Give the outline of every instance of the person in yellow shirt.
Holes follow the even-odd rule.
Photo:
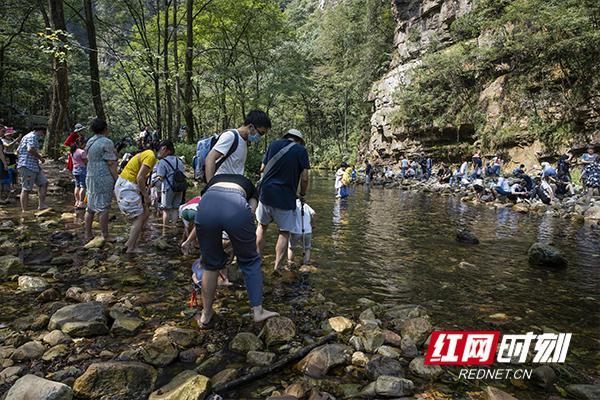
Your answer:
[[[141,235],[142,228],[150,215],[149,207],[150,201],[147,183],[149,176],[157,162],[153,143],[149,143],[146,148],[131,158],[119,176],[115,185],[115,195],[120,210],[126,215],[133,220],[128,241],[126,243],[125,253],[138,253],[143,252],[136,247]]]

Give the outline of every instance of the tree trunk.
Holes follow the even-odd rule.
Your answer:
[[[156,12],[157,34],[157,48],[155,64],[153,75],[155,95],[156,113],[156,119],[157,123],[156,130],[160,139],[162,139],[162,133],[163,129],[162,124],[162,111],[160,89],[160,60],[159,56],[161,52],[161,41],[160,18],[160,0],[156,0]]]
[[[68,111],[68,75],[66,59],[66,49],[63,48],[65,39],[64,34],[67,30],[65,24],[63,6],[63,0],[48,0],[50,28],[54,31],[61,31],[59,38],[61,42],[55,50],[53,57],[53,74],[52,97],[48,127],[47,137],[44,143],[43,152],[49,157],[56,159],[59,155],[59,147],[63,133],[65,121]]]
[[[169,12],[170,4],[169,0],[164,0],[164,44],[163,75],[165,84],[166,102],[166,117],[167,121],[166,126],[166,134],[169,139],[173,139],[173,106],[171,89],[169,72],[168,55],[169,27]]]
[[[175,122],[173,136],[178,136],[181,123],[181,90],[179,72],[178,43],[178,23],[177,18],[178,4],[178,0],[173,0],[173,60],[175,72]]]
[[[194,121],[192,109],[192,98],[193,94],[192,85],[193,50],[193,0],[186,0],[186,10],[187,14],[186,19],[187,30],[186,39],[185,70],[185,81],[184,104],[185,108],[184,117],[186,121],[187,129],[187,141],[189,142],[194,139]]]
[[[83,0],[85,19],[89,45],[89,55],[90,75],[91,93],[96,115],[100,118],[106,120],[101,93],[98,60],[98,51],[97,46],[95,25],[94,20],[92,0]]]

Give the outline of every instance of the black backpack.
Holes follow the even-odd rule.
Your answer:
[[[188,186],[187,180],[185,175],[182,171],[178,169],[178,160],[176,157],[176,164],[175,169],[167,159],[164,160],[174,172],[172,178],[172,182],[170,182],[166,175],[165,179],[169,184],[173,192],[184,192],[187,190]]]

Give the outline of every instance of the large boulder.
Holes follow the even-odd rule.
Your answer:
[[[600,205],[596,205],[589,207],[584,213],[584,217],[585,219],[594,220],[600,220]]]
[[[209,380],[207,377],[200,375],[193,371],[187,370],[180,373],[167,384],[151,394],[148,400],[196,400],[203,399],[209,390],[210,386]]]
[[[568,261],[559,250],[552,246],[538,242],[536,242],[528,249],[528,260],[530,265],[537,266],[555,268],[563,268],[568,265]]]
[[[30,374],[22,377],[18,380],[15,383],[7,393],[5,400],[71,400],[73,397],[73,393],[70,387],[64,384],[44,379]]]
[[[286,317],[274,317],[267,320],[260,336],[264,335],[264,339],[267,345],[288,342],[296,335],[296,328],[294,322],[290,319]]]
[[[182,348],[188,348],[200,344],[202,340],[202,336],[197,331],[190,329],[185,329],[170,325],[164,325],[158,328],[157,328],[154,334],[153,341],[163,337],[169,340],[169,341]]]
[[[77,337],[89,337],[99,335],[107,334],[109,331],[107,324],[106,311],[104,305],[98,302],[88,302],[84,303],[72,305],[63,307],[54,313],[51,318],[48,327],[49,330],[59,329],[70,336]]]
[[[327,344],[316,348],[309,353],[306,357],[297,364],[297,368],[303,373],[314,378],[319,378],[327,374],[330,368],[350,362],[353,351],[350,347],[339,344]]]
[[[17,275],[23,271],[23,264],[20,258],[16,257],[12,255],[7,255],[5,256],[0,256],[0,279],[6,279],[13,275]]]
[[[82,399],[138,400],[146,400],[149,395],[153,390],[157,375],[156,370],[150,366],[139,362],[103,362],[91,364],[87,369],[84,374],[77,378],[73,386],[74,395]]]
[[[584,400],[592,400],[600,398],[600,384],[573,384],[566,387],[567,392],[573,397],[577,399]]]
[[[257,336],[252,333],[248,332],[239,332],[233,339],[230,344],[230,348],[232,351],[244,354],[250,351],[255,351],[259,350],[263,347],[263,343]]]

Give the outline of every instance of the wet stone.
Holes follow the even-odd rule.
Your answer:
[[[202,357],[204,353],[202,349],[198,348],[192,348],[180,352],[179,355],[179,360],[184,363],[195,363]]]
[[[352,329],[354,325],[352,321],[342,316],[336,316],[338,317],[333,317],[328,319],[328,323],[331,329],[336,332],[341,333],[348,331]]]
[[[43,341],[51,346],[55,346],[59,344],[68,344],[72,342],[72,339],[61,331],[59,330],[54,330],[44,335],[42,339]]]
[[[60,358],[66,356],[69,352],[68,346],[64,344],[60,344],[51,348],[44,353],[42,357],[42,360],[47,361],[52,361],[57,358]]]
[[[458,230],[456,234],[456,240],[458,243],[465,244],[479,244],[479,240],[472,232],[465,230]]]
[[[410,337],[404,337],[401,341],[400,346],[401,352],[403,357],[410,359],[414,358],[419,354],[415,341]]]
[[[552,268],[562,268],[567,267],[568,261],[559,250],[552,246],[537,242],[528,249],[528,260],[530,265]]]
[[[195,369],[199,374],[207,376],[212,376],[218,372],[222,367],[225,362],[225,355],[222,353],[217,353],[204,361]]]
[[[29,265],[35,265],[48,264],[53,258],[52,254],[52,250],[50,248],[38,243],[31,243],[31,247],[21,249],[19,256],[23,261],[24,264]]]
[[[297,364],[296,368],[306,375],[315,378],[319,378],[327,374],[330,369],[338,365],[347,364],[351,359],[352,350],[347,346],[339,344],[327,344],[314,349],[302,360]]]
[[[225,383],[231,381],[237,377],[238,372],[236,369],[232,368],[228,368],[219,372],[212,377],[211,380],[212,385],[214,386]]]
[[[155,330],[153,341],[162,337],[167,339],[171,342],[182,348],[188,348],[192,346],[197,345],[201,343],[202,338],[198,332],[194,330],[189,329],[185,329],[174,326],[168,325],[164,325]]]
[[[144,321],[136,317],[122,316],[115,320],[112,326],[110,331],[113,335],[122,336],[133,336],[144,326]]]
[[[60,299],[61,295],[59,291],[57,289],[51,288],[45,290],[36,297],[36,301],[40,303],[46,303]]]
[[[40,277],[28,276],[19,276],[18,281],[19,290],[25,292],[40,292],[46,289],[49,285],[46,279]]]
[[[550,366],[546,365],[541,366],[536,368],[532,370],[532,379],[535,383],[537,385],[543,388],[551,388],[554,383],[558,378],[554,370]]]
[[[146,363],[156,366],[165,366],[170,364],[177,359],[179,352],[175,345],[166,338],[162,336],[161,338],[154,340],[143,347],[141,351],[141,356]]]
[[[422,344],[431,332],[433,328],[431,324],[428,319],[421,317],[410,319],[402,323],[401,332],[401,337],[409,337],[414,340],[417,345]]]
[[[369,377],[374,380],[383,375],[393,376],[400,377],[404,377],[404,370],[400,362],[394,359],[378,355],[375,356],[367,363],[366,370]]]
[[[417,357],[412,360],[409,365],[409,371],[413,374],[423,379],[429,380],[433,381],[439,377],[443,374],[443,370],[440,366],[436,365],[425,365],[424,362],[425,361],[424,357]]]
[[[297,399],[304,398],[311,388],[308,382],[301,380],[294,382],[285,388],[284,395],[291,396]]]
[[[47,375],[47,379],[54,381],[63,382],[80,376],[84,372],[79,368],[72,366],[70,366],[65,368]]]
[[[27,361],[40,358],[44,353],[46,349],[43,344],[37,341],[30,341],[17,348],[13,353],[11,358],[15,361]]]
[[[77,378],[73,386],[73,391],[75,396],[86,399],[112,398],[117,399],[140,400],[146,400],[149,395],[153,390],[157,375],[157,373],[155,369],[145,364],[137,362],[118,362],[104,362],[91,364],[84,373],[84,374]]]
[[[60,329],[65,333],[75,337],[88,337],[98,335],[102,335],[108,333],[107,320],[104,307],[101,303],[95,302],[89,302],[80,304],[70,305],[62,308],[54,313],[51,318],[48,327],[49,330]]]
[[[267,320],[260,336],[264,336],[265,343],[269,346],[273,344],[287,342],[294,338],[296,334],[296,328],[294,322],[290,319],[286,317],[274,317]]]
[[[402,343],[402,339],[401,336],[394,332],[389,330],[383,330],[382,333],[384,337],[384,344],[387,344],[396,347],[401,347]]]
[[[574,397],[581,400],[597,400],[600,396],[600,384],[575,384],[573,385],[569,385],[565,388],[569,394]]]
[[[204,399],[210,388],[210,383],[207,377],[200,375],[193,371],[186,370],[180,373],[167,384],[151,394],[147,400],[191,400]]]
[[[23,400],[27,399],[46,400],[71,400],[73,397],[73,393],[70,387],[66,385],[41,378],[34,375],[26,375],[16,381],[16,382],[7,393],[5,400]]]
[[[250,351],[255,351],[260,350],[263,346],[262,341],[255,335],[251,333],[247,332],[239,332],[233,339],[230,344],[230,349],[233,351],[244,354]]]
[[[380,396],[391,397],[405,396],[409,395],[413,392],[414,388],[414,383],[407,379],[384,375],[379,377],[375,382],[375,393]]]
[[[378,348],[376,352],[381,355],[385,357],[387,357],[395,359],[399,359],[401,356],[401,350],[397,348],[389,346],[383,345]]]
[[[352,358],[351,359],[352,365],[354,365],[360,367],[366,367],[369,361],[369,359],[363,352],[357,351],[352,354]]]
[[[16,275],[23,272],[23,264],[20,258],[10,255],[0,256],[0,279],[6,279],[13,275]]]
[[[266,352],[254,351],[250,351],[246,354],[247,362],[253,365],[260,366],[267,366],[273,363],[276,357],[275,353]]]

